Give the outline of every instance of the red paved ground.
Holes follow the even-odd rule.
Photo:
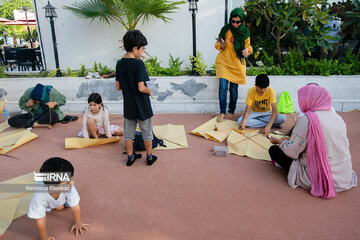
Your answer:
[[[38,169],[44,160],[50,157],[59,156],[70,160],[75,168],[75,184],[80,194],[83,221],[91,224],[90,229],[85,235],[76,238],[67,231],[72,223],[71,210],[53,211],[47,215],[48,232],[57,239],[147,239],[164,240],[193,239],[197,240],[242,239],[323,239],[332,240],[360,239],[360,194],[359,187],[338,195],[335,199],[325,200],[312,197],[309,192],[300,188],[293,190],[287,184],[284,172],[279,168],[273,167],[271,163],[233,155],[224,158],[207,155],[218,143],[187,133],[190,149],[158,151],[154,153],[160,158],[151,168],[145,164],[145,160],[139,160],[130,168],[125,166],[124,145],[123,139],[118,143],[77,150],[64,150],[64,137],[75,137],[81,126],[81,118],[77,123],[58,124],[52,129],[33,129],[39,138],[9,153],[17,159],[0,156],[0,182]],[[347,124],[354,170],[360,175],[360,130],[359,126],[360,112],[340,113]],[[187,132],[215,116],[214,114],[159,114],[154,117],[154,126],[168,123],[184,125]],[[4,240],[38,239],[34,221],[24,216],[13,222],[3,236]],[[112,123],[122,124],[123,120],[119,115],[112,115]],[[293,122],[289,119],[282,131],[288,131]]]

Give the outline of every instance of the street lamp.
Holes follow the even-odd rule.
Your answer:
[[[196,13],[198,9],[197,4],[197,2],[200,0],[188,0],[189,4],[189,10],[192,15],[192,27],[193,45],[193,57],[196,57]],[[194,63],[193,61],[192,68],[192,75],[196,75],[196,73],[194,69]]]
[[[51,5],[49,1],[48,0],[48,4],[44,7],[43,7],[45,10],[45,17],[49,19],[50,21],[51,30],[52,34],[53,46],[55,59],[56,69],[56,77],[60,77],[62,76],[59,65],[58,55],[56,39],[54,22],[53,18],[57,18],[57,15],[55,11],[56,8]]]

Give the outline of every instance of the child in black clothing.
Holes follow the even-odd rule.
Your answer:
[[[152,154],[152,141],[153,137],[152,128],[152,119],[153,113],[149,97],[152,95],[152,91],[147,87],[146,83],[149,79],[145,64],[140,59],[147,44],[147,41],[144,35],[138,30],[133,30],[126,33],[123,38],[124,47],[127,53],[124,58],[123,58],[117,62],[116,71],[116,90],[122,90],[124,107],[124,136],[126,148],[128,156],[127,166],[131,166],[137,158],[141,158],[141,154],[135,154],[132,141],[135,136],[136,128],[137,122],[141,130],[145,145],[148,165],[152,165],[157,160],[156,156]]]

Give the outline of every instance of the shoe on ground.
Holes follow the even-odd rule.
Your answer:
[[[148,157],[147,160],[147,165],[150,166],[157,160],[157,156],[153,155],[152,156],[150,161]]]
[[[130,159],[129,158],[126,164],[128,166],[132,166],[132,165],[137,159],[142,158],[142,154],[138,154],[134,153],[134,158]]]

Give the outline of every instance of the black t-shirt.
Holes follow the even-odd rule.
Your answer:
[[[147,71],[144,63],[140,60],[133,58],[123,58],[117,62],[116,71],[116,81],[120,81],[120,86],[122,90],[124,103],[124,116],[125,118],[134,120],[135,119],[145,120],[152,117],[153,113],[150,102],[149,95],[144,93],[141,93],[138,88],[138,83],[143,81],[146,87],[146,83],[149,79]]]

